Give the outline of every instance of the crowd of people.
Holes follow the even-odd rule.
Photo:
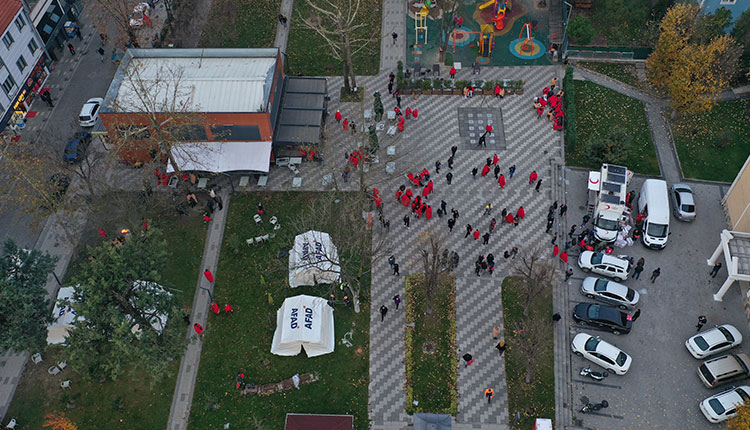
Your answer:
[[[563,89],[559,89],[557,93],[554,92],[557,82],[557,78],[552,78],[549,86],[544,88],[542,91],[542,95],[533,99],[533,106],[536,111],[538,119],[541,119],[544,114],[545,110],[547,110],[547,119],[553,123],[553,129],[559,131],[563,130],[563,124],[564,112],[562,104],[564,93]]]

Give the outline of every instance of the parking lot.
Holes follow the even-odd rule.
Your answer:
[[[711,268],[706,262],[719,242],[719,235],[726,223],[720,204],[722,190],[720,186],[689,183],[695,193],[697,218],[693,223],[682,223],[671,217],[669,243],[663,251],[649,250],[640,243],[614,251],[614,255],[626,254],[636,258],[645,257],[645,268],[639,280],[629,279],[623,283],[639,292],[641,313],[630,334],[617,336],[600,330],[575,324],[570,317],[575,304],[584,301],[593,302],[580,294],[581,282],[586,275],[576,265],[578,251],[571,249],[570,265],[576,270],[568,282],[568,320],[570,324],[569,342],[578,333],[585,332],[602,338],[630,355],[634,359],[629,372],[623,376],[611,375],[601,382],[579,375],[579,369],[588,366],[600,372],[602,368],[582,358],[571,356],[573,416],[577,425],[585,428],[614,430],[623,429],[701,429],[718,428],[706,420],[698,406],[700,401],[731,386],[708,389],[700,382],[697,372],[700,361],[691,356],[684,345],[685,340],[695,333],[699,315],[705,315],[709,320],[703,330],[719,324],[733,324],[744,335],[744,343],[729,352],[750,352],[750,329],[743,310],[739,285],[733,285],[722,302],[715,302],[712,297],[727,277],[726,263],[714,280],[709,275]],[[569,208],[567,230],[573,224],[580,224],[585,211],[587,171],[567,170],[567,201]],[[587,396],[592,403],[607,400],[610,407],[594,413],[580,414],[581,396]],[[638,193],[645,178],[635,177],[628,188]],[[652,284],[649,277],[658,266],[662,275]],[[750,384],[749,379],[733,385]]]

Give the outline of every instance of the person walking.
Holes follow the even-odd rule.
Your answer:
[[[454,218],[450,218],[448,221],[449,232],[451,232],[455,225],[455,220]]]
[[[214,282],[214,278],[212,273],[207,267],[204,272],[204,275],[206,279],[207,279],[209,283],[213,283]]]
[[[398,310],[399,306],[399,305],[401,302],[400,295],[398,294],[394,296],[393,299],[392,299],[395,305],[395,309]]]
[[[480,233],[478,229],[475,229],[472,235],[476,241],[477,240],[478,240],[480,236]]]
[[[103,48],[104,47],[99,47],[97,51],[99,53],[100,57],[100,62],[103,63],[105,59],[105,52]]]
[[[410,219],[408,215],[405,215],[403,219],[404,225],[407,228],[409,228],[410,224]]]
[[[443,213],[446,214],[447,214],[447,203],[443,200],[441,200],[440,207]]]
[[[540,191],[540,188],[542,184],[542,179],[539,179],[535,187],[535,191],[538,192]]]
[[[500,354],[501,358],[506,348],[506,347],[504,339],[501,339],[495,347],[499,352],[499,356]]]
[[[458,147],[455,145],[454,144],[451,148],[451,151],[452,157],[455,157],[455,155],[457,151]]]
[[[529,183],[530,185],[534,183],[537,180],[538,176],[537,172],[534,169],[529,176]]]
[[[454,165],[454,158],[452,155],[448,160],[448,165],[449,169],[453,169]]]
[[[495,179],[498,179],[499,177],[500,170],[501,170],[499,165],[495,165],[494,169],[494,173]]]
[[[497,340],[498,336],[499,338],[500,330],[498,326],[494,326],[492,330],[493,338],[493,340]]]
[[[195,323],[193,326],[195,331],[198,335],[202,335],[202,334],[204,330],[201,324]]]
[[[701,330],[701,329],[707,322],[707,317],[703,315],[702,315],[698,317],[698,323],[696,326],[697,332]]]
[[[572,268],[573,267],[568,267],[565,273],[565,279],[566,281],[572,276],[574,272]]]
[[[641,309],[637,309],[634,314],[630,317],[631,322],[635,322],[639,317],[641,313]]]
[[[488,244],[490,237],[491,236],[489,232],[487,232],[482,236],[483,240],[483,245],[488,245]]]
[[[439,174],[439,171],[442,166],[441,162],[439,160],[435,162],[435,169],[437,174]]]
[[[71,43],[67,43],[67,46],[69,50],[72,55],[75,55],[75,48]]]
[[[395,32],[394,31],[391,35],[393,40],[393,45],[394,47],[397,41],[398,35],[396,32]]]
[[[448,172],[448,174],[446,176],[447,183],[449,186],[452,182],[453,176],[452,172]]]
[[[483,215],[485,216],[490,214],[493,207],[491,203],[487,203],[484,208],[484,212]]]
[[[651,278],[652,283],[654,283],[656,279],[660,276],[661,273],[660,268],[657,268],[657,269],[653,271],[650,280]]]
[[[381,318],[381,322],[383,322],[386,315],[388,311],[388,308],[384,305],[382,305],[380,309]]]
[[[633,275],[633,279],[639,279],[640,277],[641,272],[645,269],[644,268],[642,265],[638,265],[634,268]]]
[[[455,79],[455,76],[457,72],[456,68],[453,65],[449,71],[449,74],[451,79]]]
[[[472,233],[473,229],[471,225],[467,223],[466,226],[466,233],[464,238],[466,238]]]
[[[563,203],[560,207],[559,215],[562,217],[563,216],[566,214],[568,208],[567,204]]]
[[[467,367],[473,363],[473,358],[471,354],[467,353],[462,356],[462,357],[465,363],[465,367]]]
[[[398,263],[394,263],[393,267],[393,272],[394,276],[399,276],[399,267]]]
[[[472,175],[474,179],[475,179],[478,172],[478,168],[474,167],[472,170]]]
[[[514,163],[509,169],[509,179],[513,179],[512,178],[516,170],[516,167]]]
[[[488,404],[492,402],[491,401],[494,396],[494,390],[491,388],[487,388],[485,391],[485,396],[488,400]]]
[[[335,118],[338,123],[341,124],[342,118],[343,118],[341,113],[340,110],[337,110],[335,114]],[[348,160],[348,157],[347,158]]]
[[[391,268],[392,269],[396,261],[395,257],[396,256],[392,255],[388,258],[388,262]]]
[[[710,273],[710,275],[712,278],[716,278],[717,275],[722,266],[722,264],[721,262],[717,262],[713,267]]]
[[[556,232],[554,232],[552,240],[551,239],[551,244],[555,245],[556,243],[557,237],[558,239],[558,233]]]

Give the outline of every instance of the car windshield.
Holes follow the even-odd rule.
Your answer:
[[[600,279],[597,279],[596,283],[595,281],[594,291],[598,292],[602,292],[607,291],[607,287],[608,281]]]
[[[702,336],[697,336],[693,339],[695,343],[700,349],[704,351],[708,349],[709,345],[708,344]]]
[[[607,219],[600,217],[596,220],[595,226],[599,228],[610,231],[614,231],[617,230],[618,224],[616,221]]]
[[[596,351],[598,344],[602,341],[599,339],[594,337],[590,337],[586,342],[584,347],[586,351],[587,351],[591,352]]]
[[[625,353],[621,352],[617,355],[616,361],[619,366],[623,366],[626,362],[627,360],[627,356]]]
[[[595,253],[597,254],[593,254],[591,258],[591,263],[594,264],[600,264],[602,260],[602,254],[600,253]]]
[[[724,327],[718,327],[718,330],[726,337],[727,341],[732,342],[735,340],[731,333]]]
[[[600,306],[596,305],[590,305],[587,313],[589,318],[592,319],[598,319],[600,316]]]
[[[688,193],[688,194],[692,193],[692,191],[688,189],[684,188],[675,188],[675,191],[678,193]]]
[[[708,402],[711,408],[717,414],[715,415],[721,416],[726,411],[725,409],[719,400],[715,398],[711,398]]]
[[[690,205],[686,204],[681,206],[682,211],[688,213],[692,213],[696,210],[695,209],[694,205]]]
[[[86,121],[90,120],[90,117],[88,116],[83,115],[79,116],[79,118],[81,121]]]
[[[668,225],[658,224],[652,223],[648,223],[646,234],[650,236],[659,238],[666,237],[668,228]]]
[[[635,291],[632,289],[628,288],[627,291],[626,295],[626,299],[629,301],[631,301],[634,299],[635,295]]]
[[[743,403],[747,403],[750,399],[750,395],[741,388],[737,388],[736,391],[742,399],[743,401]]]

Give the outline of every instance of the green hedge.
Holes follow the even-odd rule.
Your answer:
[[[566,150],[569,153],[573,153],[575,150],[577,142],[576,113],[576,95],[575,86],[573,83],[574,68],[569,66],[566,70],[565,76],[563,82],[563,87],[565,94],[563,99],[565,110],[565,128]]]

